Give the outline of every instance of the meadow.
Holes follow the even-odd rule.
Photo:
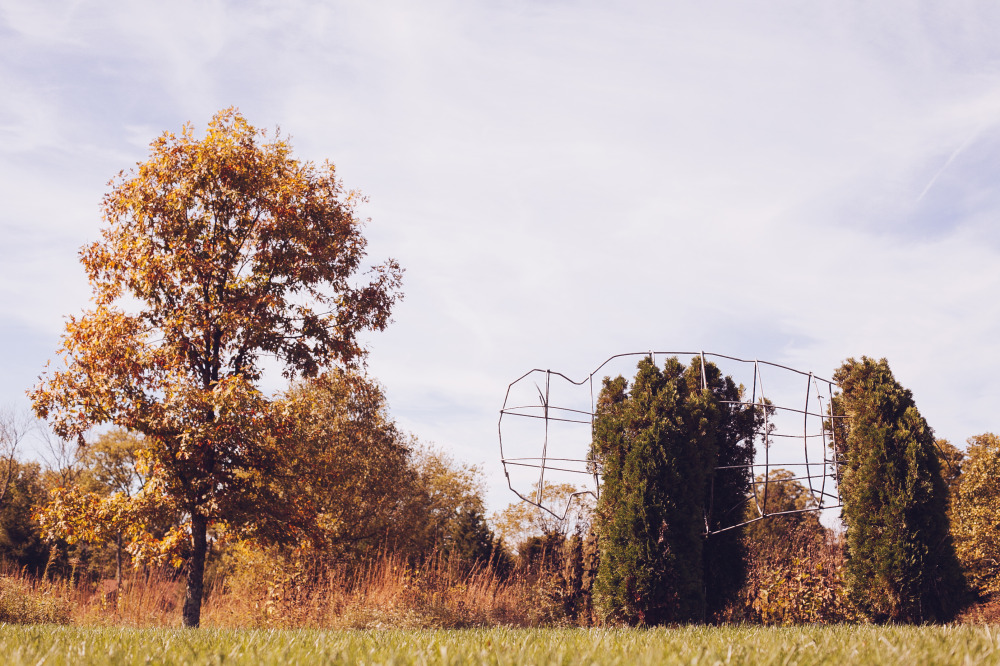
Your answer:
[[[635,664],[979,664],[1000,663],[1000,634],[996,627],[961,625],[907,627],[845,626],[776,627],[744,626],[717,627],[695,626],[649,629],[600,628],[534,629],[500,628],[449,630],[296,630],[150,629],[54,626],[50,625],[0,625],[0,651],[8,665],[117,664],[433,664]]]

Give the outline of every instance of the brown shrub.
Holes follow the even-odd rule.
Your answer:
[[[729,605],[718,619],[725,622],[748,622],[768,625],[823,624],[858,621],[859,615],[848,599],[843,576],[845,558],[843,541],[840,536],[825,530],[818,536],[815,532],[789,533],[786,542],[748,543],[748,567],[747,580],[736,600]]]

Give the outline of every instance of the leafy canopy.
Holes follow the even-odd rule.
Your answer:
[[[1000,592],[1000,524],[996,518],[1000,513],[1000,437],[990,432],[969,438],[969,445],[956,492],[952,500],[951,512],[952,526],[957,554],[974,589],[981,594],[992,594]]]

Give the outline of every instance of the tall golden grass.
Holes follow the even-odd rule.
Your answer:
[[[439,554],[416,566],[391,552],[361,563],[298,562],[258,551],[240,557],[238,566],[230,562],[213,576],[203,605],[202,626],[225,628],[447,628],[499,626],[532,627],[588,625],[595,621],[587,612],[574,619],[566,582],[556,562],[500,577],[490,567],[472,567]],[[751,550],[746,584],[717,622],[774,625],[824,624],[862,621],[861,617],[848,600],[843,576],[844,544],[836,534],[819,538],[792,539]],[[158,570],[132,574],[121,581],[78,579],[47,581],[10,569],[0,572],[0,623],[66,623],[104,626],[179,627],[185,585],[182,576]],[[991,599],[967,609],[958,622],[995,622],[1000,615],[1000,600]]]
[[[426,627],[449,628],[499,625],[536,626],[551,624],[558,614],[558,604],[535,577],[517,573],[504,580],[488,567],[472,567],[442,555],[433,556],[420,565],[411,565],[402,557],[389,553],[359,565],[305,566],[275,567],[261,575],[263,567],[245,567],[214,586],[203,612],[204,621],[213,626],[364,628],[409,628]]]
[[[17,624],[64,624],[70,621],[71,604],[67,598],[67,593],[72,591],[68,586],[40,581],[15,573],[0,576],[0,623]]]
[[[557,591],[541,577],[521,572],[502,579],[488,567],[467,567],[444,556],[435,556],[416,566],[390,553],[359,565],[280,566],[264,558],[229,575],[217,576],[207,592],[202,611],[203,627],[358,628],[448,628],[497,626],[553,626],[567,623]],[[8,618],[8,622],[51,622],[106,626],[163,627],[179,626],[184,593],[183,577],[158,570],[132,574],[119,583],[113,580],[42,581],[16,571],[0,576],[0,590],[17,591],[7,596],[20,599],[36,610],[25,609]],[[48,607],[62,609],[46,616],[36,609]]]

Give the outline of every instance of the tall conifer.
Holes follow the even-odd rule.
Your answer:
[[[874,621],[903,622],[941,621],[951,619],[962,596],[963,582],[950,536],[947,512],[947,491],[936,452],[933,432],[916,407],[911,392],[896,382],[886,360],[849,359],[833,374],[842,391],[834,400],[834,414],[846,415],[846,456],[841,487],[847,530],[847,577],[851,599]]]
[[[741,391],[712,364],[706,365],[704,377],[709,387],[705,391],[700,358],[686,368],[674,357],[660,371],[649,358],[641,360],[631,391],[625,378],[605,379],[597,406],[592,455],[602,466],[604,484],[596,519],[601,555],[595,595],[601,612],[610,619],[636,624],[653,624],[701,620],[741,584],[744,571],[739,529],[705,542],[706,530],[725,518],[713,515],[715,498],[724,512],[732,498],[738,506],[749,490],[750,471],[733,468],[717,472],[716,465],[739,465],[752,460],[753,411],[727,401],[739,401]]]

